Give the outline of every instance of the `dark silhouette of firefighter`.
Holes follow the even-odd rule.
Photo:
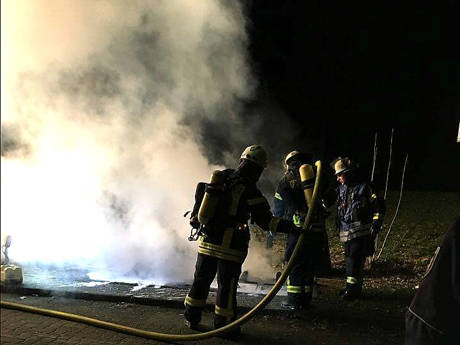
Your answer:
[[[440,247],[438,247],[431,261],[415,295],[406,313],[406,324],[405,345],[446,345],[460,344],[460,216],[450,227]]]
[[[314,283],[315,274],[318,273],[324,258],[330,263],[329,250],[327,243],[327,234],[325,228],[325,218],[321,208],[319,212],[315,212],[312,224],[308,232],[305,234],[306,238],[293,266],[287,281],[287,288],[288,298],[282,305],[287,308],[295,310],[308,309],[311,303]],[[285,173],[278,184],[274,198],[274,215],[292,221],[300,229],[304,223],[308,210],[308,206],[302,183],[299,169],[305,164],[310,164],[312,157],[307,153],[296,151],[292,151],[285,157]],[[289,261],[300,235],[297,233],[289,233],[287,237],[284,261]]]
[[[219,328],[235,320],[237,302],[236,298],[237,284],[242,265],[247,255],[250,236],[248,224],[249,219],[266,231],[288,233],[301,231],[293,223],[273,216],[270,210],[269,204],[258,188],[256,184],[267,163],[267,154],[260,145],[252,145],[245,149],[241,156],[237,170],[229,169],[214,172],[209,183],[198,183],[195,199],[195,204],[190,220],[192,227],[201,229],[201,233],[193,284],[185,300],[185,322],[187,326],[193,329],[198,327],[212,281],[217,273],[217,280],[218,288],[215,306],[214,321],[214,327]],[[236,329],[230,336],[239,334],[240,330]]]
[[[384,201],[374,190],[370,183],[364,181],[358,176],[356,163],[347,157],[343,158],[339,157],[331,163],[331,167],[334,169],[336,178],[340,185],[335,189],[330,189],[325,195],[323,201],[326,206],[329,206],[336,202],[337,208],[337,226],[339,230],[340,241],[344,243],[346,274],[347,275],[345,288],[340,293],[344,300],[350,301],[359,298],[362,292],[364,263],[367,256],[373,255],[375,238],[382,225],[385,209]]]

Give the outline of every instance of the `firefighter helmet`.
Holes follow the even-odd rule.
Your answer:
[[[251,145],[245,149],[241,155],[240,159],[243,160],[247,160],[253,162],[264,169],[267,165],[267,154],[263,148],[259,145]]]
[[[341,174],[349,172],[355,169],[356,168],[356,164],[348,157],[339,157],[332,162],[331,161],[331,166],[334,170],[335,171],[334,175],[336,175]]]
[[[290,152],[286,155],[284,163],[287,168],[288,164],[294,160],[297,160],[301,162],[302,163],[309,163],[309,162],[311,159],[311,155],[304,152],[300,152],[300,151],[295,150]]]

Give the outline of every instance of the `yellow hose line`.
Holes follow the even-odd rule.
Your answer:
[[[271,289],[264,298],[249,311],[238,319],[231,323],[221,328],[202,333],[192,334],[167,334],[142,330],[96,319],[74,314],[39,308],[11,302],[1,301],[1,307],[50,316],[72,321],[78,322],[127,334],[155,340],[166,341],[183,341],[200,340],[212,337],[231,330],[249,321],[253,316],[270,302],[280,289],[286,280],[295,259],[302,245],[304,238],[304,234],[301,234],[291,257],[282,274]],[[321,161],[314,163],[317,167],[317,172],[312,200],[312,207],[309,209],[304,226],[307,230],[311,221],[317,200],[320,182],[321,168]]]

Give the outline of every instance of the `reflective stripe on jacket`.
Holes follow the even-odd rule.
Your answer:
[[[358,183],[353,185],[344,184],[337,188],[337,210],[338,224],[340,232],[340,241],[345,242],[360,237],[369,235],[372,222],[383,218],[384,208],[376,194],[372,190],[369,184],[365,183]]]

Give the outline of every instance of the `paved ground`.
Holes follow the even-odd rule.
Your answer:
[[[24,276],[24,284],[19,286],[1,286],[1,299],[15,302],[92,317],[141,329],[176,334],[193,332],[183,327],[183,300],[190,287],[185,284],[176,284],[169,286],[151,286],[90,280],[83,272],[66,269],[45,270],[26,268]],[[261,313],[243,327],[243,334],[236,342],[244,344],[348,344],[352,345],[402,344],[404,331],[403,314],[405,300],[397,299],[393,292],[386,295],[379,291],[367,291],[365,300],[348,303],[339,300],[337,293],[343,283],[340,279],[319,279],[321,294],[313,300],[317,307],[302,313],[295,313],[281,309],[281,302],[284,298],[285,290],[281,291]],[[156,344],[157,342],[73,322],[1,308],[1,344]],[[238,297],[240,315],[252,308],[272,286],[268,284],[255,284],[240,282]],[[203,321],[205,325],[211,325],[215,292],[211,291]],[[218,344],[235,343],[227,339],[213,338],[199,343]]]
[[[23,295],[60,296],[84,299],[124,302],[172,307],[182,307],[186,295],[191,286],[182,282],[176,283],[172,282],[161,285],[150,285],[144,282],[137,283],[115,282],[89,279],[85,270],[68,267],[59,268],[27,266],[23,268],[24,282],[21,286],[10,285],[1,287],[3,292],[12,292]],[[271,288],[274,282],[254,282],[240,281],[238,289],[239,293],[239,304],[243,312],[252,308]],[[267,310],[275,310],[280,309],[280,304],[286,294],[285,285],[270,304]],[[209,309],[213,307],[212,302],[215,298],[214,282],[208,299]]]
[[[280,344],[339,344],[343,345],[350,344],[368,345],[381,344],[402,344],[403,334],[401,328],[396,329],[381,327],[377,323],[359,325],[354,322],[338,321],[317,316],[314,309],[307,312],[295,314],[289,313],[279,313],[271,315],[260,315],[243,326],[243,335],[236,340],[213,338],[198,342],[205,344],[230,344],[234,343],[249,344]],[[111,331],[73,322],[1,308],[1,344],[95,344],[99,345],[112,344],[160,344],[160,342],[122,334]],[[3,293],[1,299],[40,307],[84,315],[137,328],[159,332],[180,334],[193,332],[183,327],[183,313],[182,309],[117,302],[93,301],[60,297],[21,296],[14,294]],[[211,325],[211,312],[205,312],[203,323]]]

